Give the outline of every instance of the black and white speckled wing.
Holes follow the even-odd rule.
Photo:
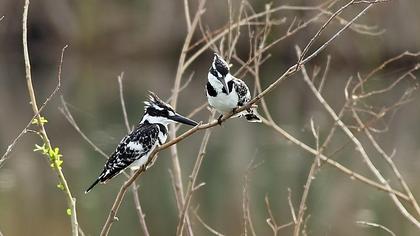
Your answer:
[[[113,177],[121,172],[122,170],[126,168],[135,161],[145,156],[151,152],[154,145],[158,142],[159,132],[159,126],[156,124],[150,124],[146,123],[148,124],[143,124],[138,127],[131,133],[122,140],[118,146],[115,151],[107,162],[102,173],[100,177],[101,183]]]
[[[250,92],[246,84],[242,80],[238,79],[235,78],[234,81],[235,85],[234,88],[236,92],[238,95],[238,106],[242,106],[246,103],[250,101],[251,97]]]

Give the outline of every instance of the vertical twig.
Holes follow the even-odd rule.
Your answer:
[[[196,184],[196,182],[201,165],[204,158],[205,154],[212,130],[208,128],[205,132],[196,160],[195,164],[194,165],[193,170],[189,178],[191,178],[190,179],[185,196],[185,203],[181,211],[177,228],[177,234],[175,235],[182,235],[183,230],[185,222],[185,218],[187,214],[189,207],[193,194],[198,188]],[[209,121],[213,120],[214,114],[216,112],[212,112],[212,113],[209,117],[208,121]]]
[[[131,187],[134,202],[141,227],[145,236],[149,236],[149,233],[148,228],[145,219],[145,214],[144,214],[141,206],[139,197],[137,184],[134,181],[134,183]],[[122,79],[123,81],[124,72],[122,72],[118,77],[119,93],[122,110],[124,121],[127,131],[129,134],[132,130],[130,127],[127,113],[125,103],[123,92],[123,86]],[[135,171],[131,170],[131,171],[131,176],[133,176]]]
[[[31,67],[28,49],[27,34],[27,23],[29,4],[29,0],[25,0],[24,8],[23,12],[22,27],[23,31],[22,35],[23,49],[25,65],[25,75],[32,108],[34,114],[37,114],[38,123],[40,132],[43,140],[49,150],[53,150],[48,136],[44,126],[41,120],[41,116],[38,108],[34,90],[33,87],[31,75]],[[77,236],[79,232],[79,228],[77,220],[76,207],[76,199],[72,195],[59,163],[58,164],[56,160],[52,162],[55,171],[63,188],[67,201],[67,205],[70,212],[68,211],[71,221],[72,235]],[[64,52],[67,46],[62,49],[60,61],[58,75],[59,87],[61,82],[61,70]]]
[[[174,109],[176,109],[177,103],[181,82],[182,76],[185,70],[183,69],[186,57],[187,52],[191,42],[191,40],[201,16],[204,12],[204,8],[205,0],[201,0],[199,3],[198,9],[191,26],[189,29],[183,45],[183,47],[179,58],[177,71],[172,92],[172,97],[171,104]],[[182,176],[178,153],[176,145],[170,147],[172,157],[174,180],[175,184],[175,188],[178,201],[177,204],[179,212],[185,203],[185,197],[183,191]],[[171,123],[170,128],[169,137],[173,140],[176,136],[176,132],[175,125]],[[189,235],[192,236],[193,234],[189,218],[187,213],[186,218],[185,217]]]
[[[188,0],[184,0],[184,8],[186,20],[187,27],[187,31],[190,31],[191,29],[191,22],[189,8]]]

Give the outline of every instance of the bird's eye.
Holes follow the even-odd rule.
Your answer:
[[[216,69],[220,74],[224,75],[228,74],[229,70],[229,69],[222,61],[218,60],[217,60],[215,64],[216,68]]]

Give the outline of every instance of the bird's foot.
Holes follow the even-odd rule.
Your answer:
[[[221,126],[222,124],[222,120],[223,114],[219,116],[217,120],[219,125]]]

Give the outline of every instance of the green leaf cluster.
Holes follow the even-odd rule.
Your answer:
[[[51,163],[51,167],[53,168],[57,168],[61,169],[62,163],[63,165],[63,160],[61,159],[62,155],[60,152],[58,147],[52,148],[50,148],[44,143],[42,146],[37,144],[35,144],[35,147],[34,152],[41,152],[42,155],[48,156]]]
[[[34,118],[32,121],[32,124],[37,125],[41,124],[42,125],[43,125],[49,121],[45,118],[46,117],[40,116],[39,120],[38,118]]]

